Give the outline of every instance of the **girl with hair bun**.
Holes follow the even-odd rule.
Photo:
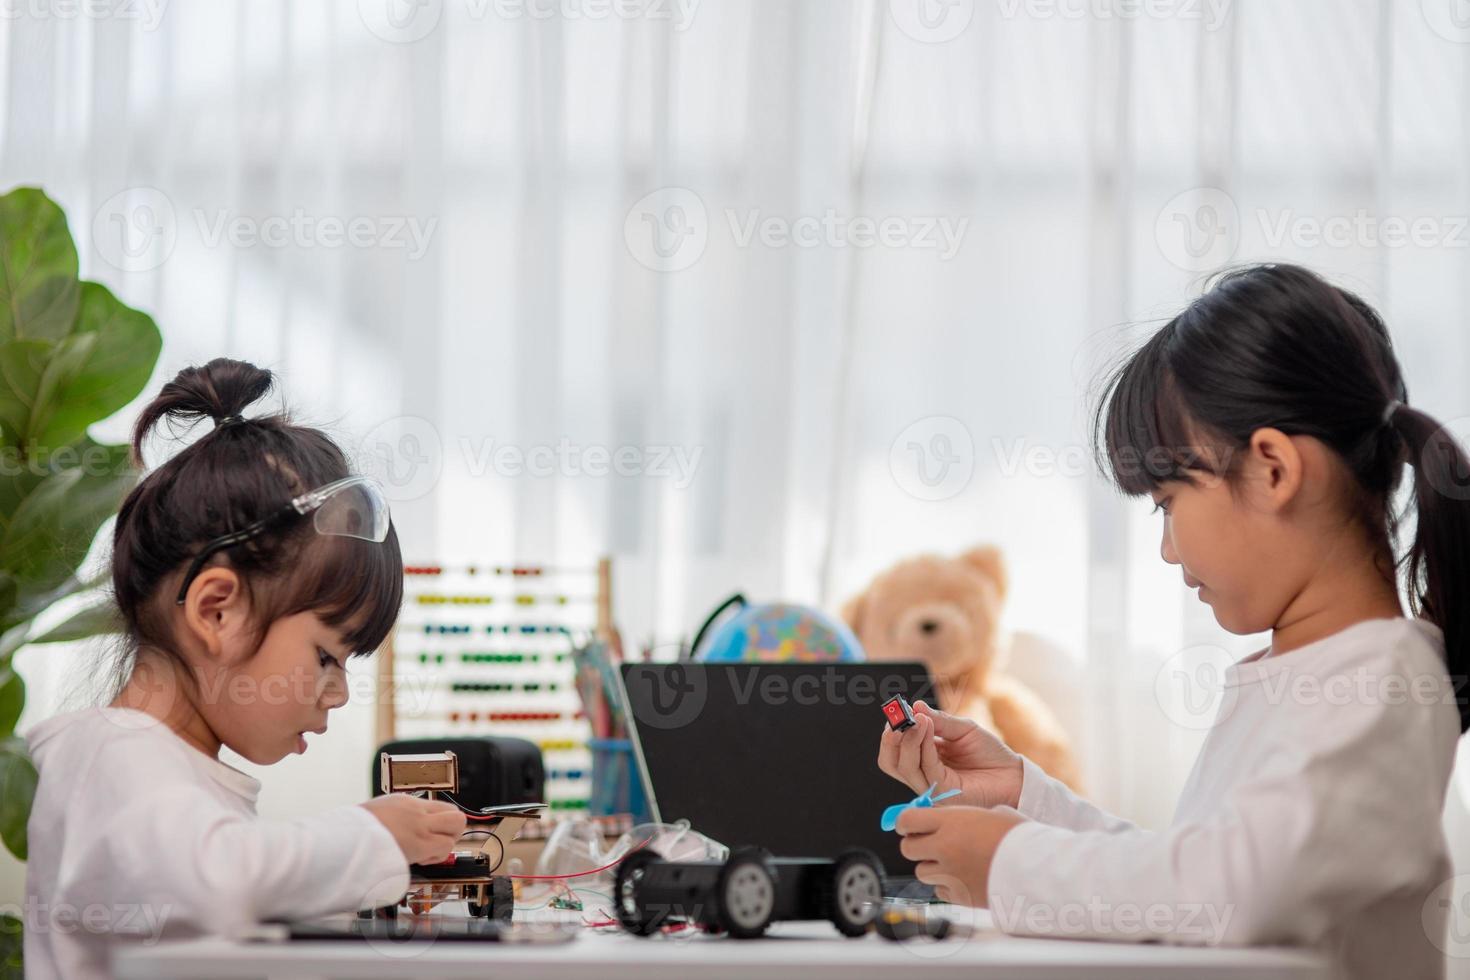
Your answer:
[[[212,420],[215,428],[143,477],[121,505],[112,539],[112,590],[126,634],[111,668],[108,703],[48,718],[26,735],[40,777],[30,818],[24,958],[28,976],[107,977],[109,952],[118,938],[236,932],[262,919],[306,917],[393,904],[408,890],[409,863],[433,862],[450,853],[467,820],[453,804],[394,794],[295,820],[264,820],[255,812],[259,781],[218,759],[224,745],[255,764],[268,765],[306,749],[306,736],[326,733],[329,713],[347,701],[347,659],[371,655],[391,632],[403,597],[403,565],[386,500],[374,482],[352,474],[340,448],[320,430],[297,425],[284,413],[247,418],[243,413],[274,385],[271,372],[238,360],[220,359],[181,371],[142,412],[132,434],[133,459],[142,467],[144,442],[162,421],[172,426]]]

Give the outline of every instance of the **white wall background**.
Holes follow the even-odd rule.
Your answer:
[[[753,0],[605,5],[574,0],[141,3],[93,17],[57,0],[34,0],[0,23],[0,186],[40,183],[68,209],[85,271],[158,319],[166,341],[153,390],[183,365],[230,353],[273,367],[299,414],[327,425],[369,465],[385,446],[394,467],[397,522],[410,559],[576,562],[616,556],[618,620],[633,643],[687,635],[712,605],[733,590],[835,606],[879,568],[916,551],[999,542],[1013,566],[1012,626],[1047,633],[1077,656],[1087,702],[1083,748],[1099,800],[1147,823],[1164,823],[1200,733],[1153,692],[1161,663],[1198,643],[1241,654],[1254,640],[1226,636],[1158,558],[1158,519],[1099,485],[1085,461],[1087,389],[1100,366],[1194,295],[1204,268],[1267,256],[1304,262],[1363,292],[1386,313],[1417,404],[1447,419],[1469,416],[1470,316],[1470,29],[1450,0],[1226,0],[1140,4],[983,0],[883,2]],[[264,772],[266,813],[295,813],[364,795],[371,706],[355,703],[315,752]],[[519,476],[494,468],[494,449],[672,447],[698,460],[691,482],[663,474]],[[20,661],[32,691],[25,725],[59,708],[77,654],[43,649]],[[826,218],[896,222],[889,245],[823,239]],[[818,226],[815,245],[742,236],[764,220]],[[929,243],[936,222],[963,231],[952,254]],[[356,221],[361,241],[336,243],[329,223]],[[1406,245],[1392,224],[1417,220],[1427,232]],[[102,428],[120,438],[130,411]]]

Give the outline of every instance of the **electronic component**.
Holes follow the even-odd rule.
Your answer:
[[[453,793],[458,791],[459,774],[457,757],[453,751],[412,754],[392,754],[387,751],[380,753],[380,776],[382,793],[413,792],[424,790],[447,792]]]
[[[902,732],[916,725],[916,721],[911,707],[902,695],[896,695],[883,704],[882,708],[891,730]]]
[[[956,923],[942,915],[932,914],[925,908],[903,908],[885,905],[875,918],[873,924],[875,931],[885,939],[900,942],[923,936],[936,940],[948,938],[967,938],[975,933],[972,927]]]
[[[424,793],[430,800],[442,795],[467,815],[469,824],[456,849],[446,859],[429,864],[410,864],[409,892],[394,905],[359,912],[359,918],[395,918],[401,905],[417,915],[446,900],[464,900],[471,918],[488,918],[505,923],[511,922],[514,902],[513,880],[508,876],[495,874],[504,858],[505,843],[514,839],[527,819],[539,819],[546,809],[545,803],[518,803],[469,810],[460,800],[460,770],[455,751],[422,753],[380,752],[378,765],[381,792]]]

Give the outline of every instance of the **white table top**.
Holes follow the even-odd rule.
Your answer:
[[[859,939],[843,939],[827,923],[777,923],[764,939],[744,941],[706,935],[675,934],[645,939],[614,931],[586,930],[572,942],[542,945],[451,941],[412,944],[345,941],[299,942],[238,942],[216,939],[163,942],[120,950],[112,967],[120,978],[319,978],[338,977],[491,978],[583,980],[630,978],[722,980],[760,975],[801,977],[808,980],[1008,977],[1107,980],[1165,977],[1325,980],[1329,970],[1323,957],[1302,950],[1199,948],[1013,937],[988,927],[988,918],[981,912],[973,919],[980,928],[969,938],[894,943],[871,934]]]

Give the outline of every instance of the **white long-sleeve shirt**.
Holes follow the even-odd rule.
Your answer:
[[[1018,810],[1030,819],[1005,836],[991,863],[988,897],[996,924],[1008,932],[1188,944],[1287,944],[1319,947],[1333,959],[1337,975],[1353,977],[1442,977],[1447,910],[1430,894],[1453,875],[1440,819],[1460,731],[1439,628],[1424,620],[1378,618],[1278,656],[1253,655],[1225,671],[1220,709],[1186,784],[1170,827],[1159,832],[1140,829],[1085,802],[1026,760]]]
[[[363,807],[352,804],[298,820],[267,820],[257,817],[258,780],[196,749],[151,716],[134,709],[93,707],[56,716],[32,727],[26,737],[40,777],[29,822],[24,951],[26,977],[103,978],[109,976],[108,957],[115,943],[210,933],[228,935],[268,918],[299,918],[391,904],[408,890],[408,861],[385,826]]]

